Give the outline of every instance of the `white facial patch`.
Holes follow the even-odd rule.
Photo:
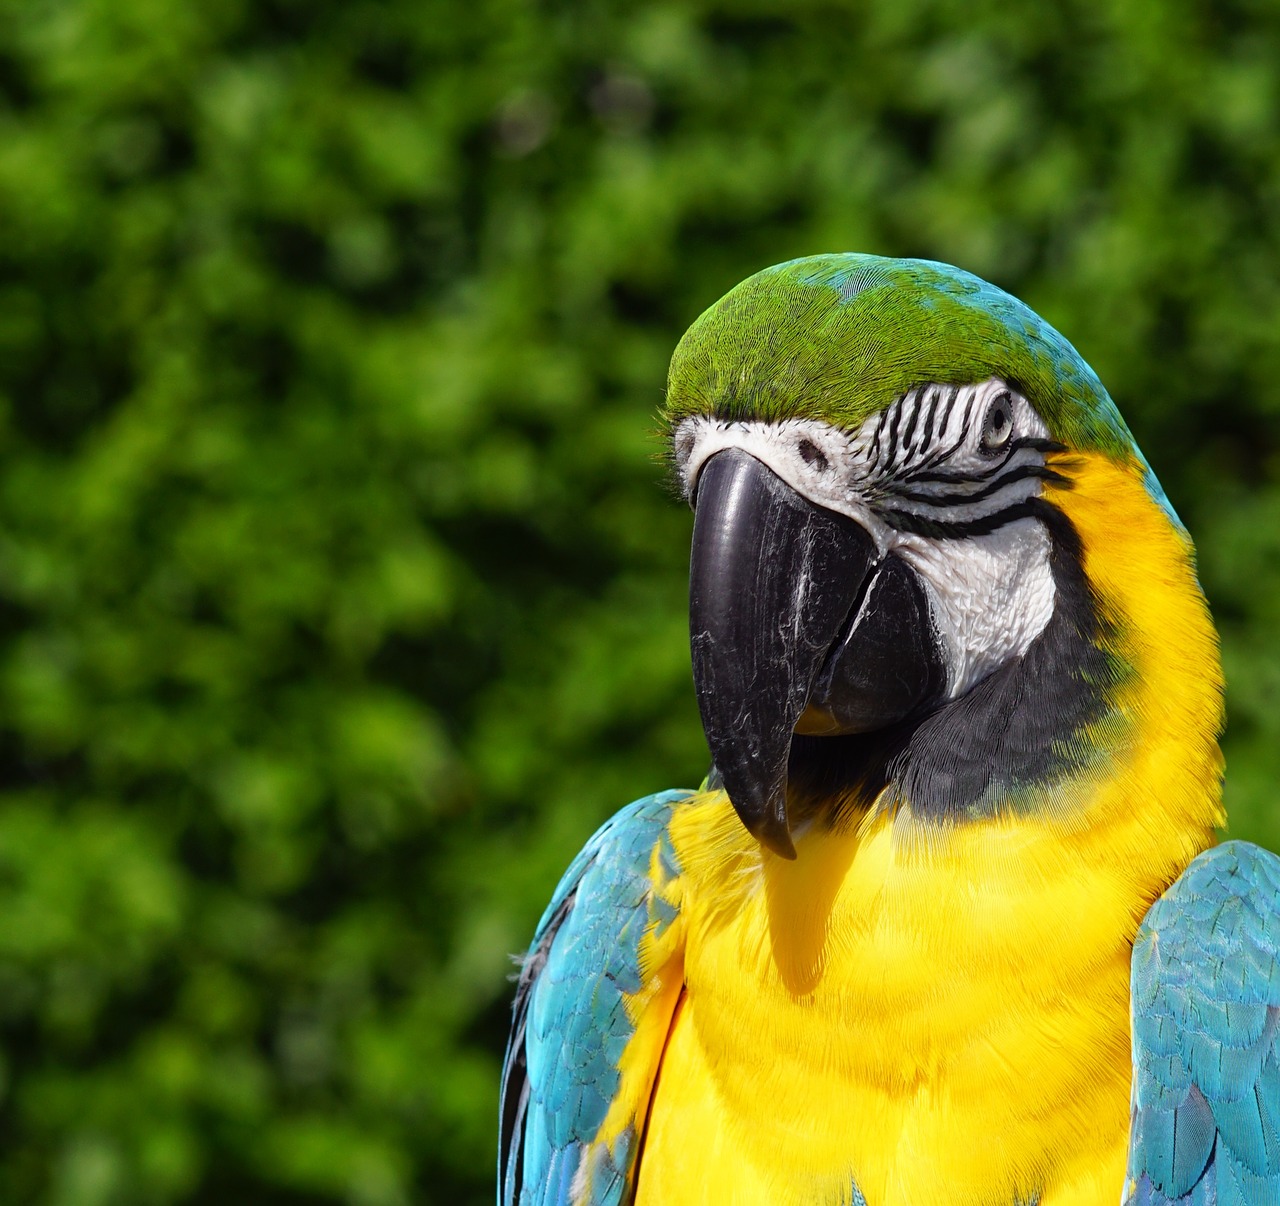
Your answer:
[[[901,537],[895,551],[917,570],[925,586],[936,631],[942,645],[948,678],[948,698],[957,698],[1008,661],[1023,654],[1048,623],[1053,614],[1056,592],[1049,563],[1050,537],[1039,519],[1026,518],[1012,521],[990,534],[947,541],[912,535]]]
[[[686,497],[693,500],[699,471],[713,454],[732,447],[753,456],[814,504],[853,518],[871,534],[880,557],[899,555],[916,570],[925,587],[948,675],[948,698],[958,697],[1007,661],[1023,654],[1050,621],[1055,603],[1048,530],[1026,505],[1042,491],[1049,432],[1032,406],[1005,382],[995,379],[967,387],[932,385],[916,388],[850,433],[815,419],[731,422],[695,415],[682,421],[672,437],[676,463]]]
[[[858,520],[875,540],[880,556],[890,551],[893,534],[866,502],[862,489],[857,437],[817,420],[787,420],[774,424],[762,422],[725,422],[698,416],[683,420],[674,434],[676,465],[686,500],[692,502],[698,475],[706,461],[716,453],[730,448],[739,449],[759,460],[810,502]]]

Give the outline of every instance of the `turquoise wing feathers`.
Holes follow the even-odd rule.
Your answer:
[[[624,1200],[637,1149],[636,1136],[628,1133],[612,1150],[592,1144],[619,1086],[618,1062],[634,1030],[624,1000],[641,988],[640,941],[650,926],[669,924],[663,903],[652,894],[649,873],[655,847],[672,877],[677,871],[666,829],[672,807],[689,793],[675,790],[641,799],[621,810],[592,837],[565,874],[539,924],[519,977],[511,1037],[504,1061],[498,1177],[499,1206],[565,1206],[572,1201],[583,1155],[590,1149],[590,1206],[616,1206]]]
[[[1280,890],[1280,858],[1245,842],[1230,842],[1201,854],[1149,912],[1136,939],[1132,971],[1134,1082],[1126,1206],[1280,1206]]]

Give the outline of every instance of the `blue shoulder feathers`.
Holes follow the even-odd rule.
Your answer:
[[[618,1062],[634,1030],[624,1000],[641,988],[639,945],[648,928],[668,924],[664,903],[652,894],[649,872],[655,848],[671,878],[678,874],[666,829],[672,807],[689,793],[673,790],[639,800],[620,811],[595,834],[568,869],[538,927],[518,981],[512,1033],[504,1064],[498,1175],[500,1206],[563,1206],[570,1203],[584,1153],[589,1151],[591,1206],[615,1206],[625,1200],[638,1144],[635,1134],[626,1135],[612,1148],[591,1145],[619,1088]]]
[[[1133,1049],[1134,1067],[1132,1124],[1126,1206],[1280,1206],[1280,944],[1280,858],[1245,842],[1230,842],[1201,854],[1149,912],[1136,939],[1132,972]]]

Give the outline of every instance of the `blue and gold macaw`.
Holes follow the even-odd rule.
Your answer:
[[[939,263],[849,254],[799,259],[755,274],[698,318],[674,352],[664,413],[674,470],[695,510],[690,599],[694,680],[714,770],[698,792],[662,792],[625,807],[590,840],[560,883],[522,967],[504,1081],[498,1199],[505,1204],[858,1204],[862,1206],[1142,1206],[1280,1203],[1280,859],[1243,842],[1212,846],[1221,824],[1222,684],[1216,637],[1195,573],[1192,544],[1102,384],[1067,341],[1018,300],[967,273]]]

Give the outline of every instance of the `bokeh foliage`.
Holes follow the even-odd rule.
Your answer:
[[[664,488],[651,428],[670,348],[698,311],[755,268],[803,253],[857,249],[949,259],[1015,291],[1071,337],[1108,384],[1200,544],[1203,578],[1220,620],[1231,687],[1228,792],[1237,833],[1280,845],[1273,785],[1280,760],[1280,11],[1263,2],[948,0],[544,4],[521,0],[0,0],[0,773],[0,1201],[22,1204],[487,1202],[509,971],[560,871],[597,822],[632,796],[699,779],[705,757],[688,680],[683,587],[689,517]]]

